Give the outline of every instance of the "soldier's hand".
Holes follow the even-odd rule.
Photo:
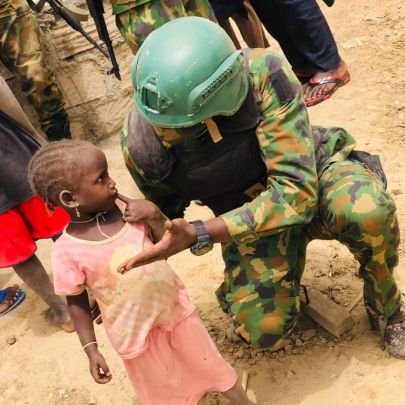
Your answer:
[[[170,221],[169,219],[165,224],[165,233],[159,242],[130,259],[122,263],[118,268],[118,272],[123,274],[131,269],[160,260],[164,260],[177,253],[190,247],[194,242],[195,244],[197,238],[195,226],[182,219],[177,219]]]

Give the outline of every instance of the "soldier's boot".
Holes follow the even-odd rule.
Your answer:
[[[397,312],[387,320],[383,316],[367,305],[366,307],[371,327],[381,334],[381,347],[398,359],[405,359],[405,301],[401,300],[401,305]]]
[[[49,141],[55,141],[65,139],[71,139],[70,124],[71,123],[67,120],[58,120],[46,129],[46,134]]]

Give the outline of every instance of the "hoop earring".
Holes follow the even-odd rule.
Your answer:
[[[76,217],[80,218],[81,215],[80,214],[78,207],[75,207],[75,211]]]

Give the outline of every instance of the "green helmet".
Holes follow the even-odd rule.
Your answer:
[[[134,99],[136,107],[142,116],[152,124],[159,127],[174,128],[192,126],[216,115],[232,115],[239,109],[247,94],[248,82],[244,67],[244,59],[241,51],[237,51],[231,40],[223,29],[209,20],[198,17],[183,17],[167,23],[149,35],[134,58],[131,68],[132,81],[135,92]]]

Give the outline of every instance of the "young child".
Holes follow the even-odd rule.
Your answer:
[[[49,305],[49,309],[45,312],[45,319],[51,324],[59,327],[68,332],[74,331],[65,302],[55,294],[52,283],[43,265],[35,254],[37,239],[56,237],[66,226],[69,220],[68,215],[61,208],[49,215],[44,203],[38,196],[34,196],[28,183],[27,172],[28,164],[33,155],[40,147],[41,139],[36,133],[5,81],[0,77],[0,268],[12,267],[20,278]],[[21,302],[26,294],[15,286],[5,292],[0,292],[0,314],[4,315],[14,308]]]
[[[101,150],[86,141],[60,141],[44,146],[32,159],[29,170],[31,187],[49,204],[65,208],[71,217],[71,222],[55,244],[53,251],[54,282],[57,293],[66,295],[71,316],[78,333],[81,344],[89,359],[91,374],[96,382],[102,384],[109,382],[112,377],[105,360],[98,350],[86,289],[90,290],[99,305],[105,329],[113,347],[122,358],[129,377],[141,402],[152,405],[167,405],[196,404],[209,391],[221,392],[235,404],[251,404],[237,380],[236,372],[220,355],[189,300],[183,283],[165,261],[158,262],[121,274],[116,271],[120,264],[151,244],[150,233],[153,239],[159,239],[163,235],[165,218],[154,214],[159,212],[153,204],[144,200],[130,200],[118,194],[115,182],[109,176],[106,158]],[[138,206],[140,217],[147,218],[146,222],[124,222],[121,207],[130,201],[132,208]]]

